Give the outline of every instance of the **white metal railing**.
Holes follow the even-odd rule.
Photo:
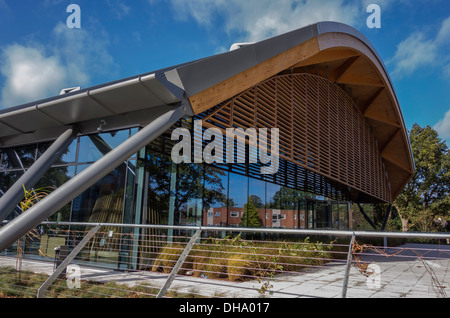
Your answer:
[[[444,276],[450,265],[450,233],[410,233],[254,228],[148,225],[132,225],[126,224],[45,222],[32,233],[26,236],[0,255],[0,271],[5,279],[0,281],[0,296],[43,297],[259,297],[379,297],[385,296],[412,297],[446,297],[450,277]],[[53,265],[56,257],[53,248],[60,245],[68,245],[71,252],[67,257],[59,259],[58,267]],[[411,245],[410,239],[431,240],[427,244]],[[36,272],[47,274],[36,277]],[[397,245],[393,240],[400,240]],[[65,269],[66,275],[61,277]]]

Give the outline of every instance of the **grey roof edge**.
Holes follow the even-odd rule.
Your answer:
[[[0,110],[0,115],[8,113],[13,112],[38,105],[61,100],[86,93],[96,90],[104,88],[122,83],[136,79],[143,78],[154,74],[156,79],[172,94],[181,101],[184,94],[182,90],[172,83],[168,81],[165,75],[165,72],[192,62],[181,64],[137,75],[132,76],[117,80],[89,87],[75,91],[62,95],[58,95],[18,105],[5,108]]]
[[[322,34],[331,33],[343,33],[354,37],[363,42],[372,51],[379,61],[382,66],[384,71],[390,80],[387,70],[380,56],[372,44],[361,32],[350,26],[339,22],[326,21],[313,24],[270,38],[255,43],[249,44],[237,50],[232,51],[219,54],[174,68],[166,73],[170,75],[170,79],[175,85],[184,89],[188,97],[196,94],[227,79],[288,50],[296,46]]]

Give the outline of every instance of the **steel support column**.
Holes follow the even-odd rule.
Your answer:
[[[0,252],[2,252],[19,238],[48,218],[93,185],[102,178],[142,148],[146,146],[166,131],[189,112],[188,105],[183,105],[178,107],[174,107],[158,117],[137,133],[76,176],[64,184],[24,213],[0,229]]]
[[[384,218],[383,223],[381,227],[380,231],[385,231],[386,226],[391,214],[392,208],[392,204],[389,204],[387,208],[386,213]]]
[[[376,230],[376,227],[374,223],[370,218],[365,212],[361,205],[358,203],[357,205],[361,213],[364,217],[366,221],[370,224],[373,229]]]
[[[28,190],[32,188],[47,171],[56,160],[61,156],[77,135],[77,129],[73,128],[68,129],[57,139],[53,143],[40,157],[14,184],[0,199],[0,222],[7,218],[8,216],[20,202],[24,197],[24,188]]]

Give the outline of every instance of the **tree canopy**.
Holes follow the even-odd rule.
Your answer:
[[[450,198],[449,194],[450,186],[450,152],[445,142],[439,137],[437,132],[429,126],[423,127],[415,124],[410,132],[410,138],[412,151],[415,161],[415,175],[395,201],[394,205],[401,219],[403,231],[413,230],[416,231],[431,231],[436,230],[434,220],[439,217],[446,220],[450,219]]]

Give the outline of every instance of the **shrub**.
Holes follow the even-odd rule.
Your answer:
[[[227,265],[228,280],[233,281],[241,281],[246,279],[246,275],[252,274],[250,269],[251,265],[251,261],[249,260],[247,255],[243,254],[236,254],[231,256],[228,260]]]
[[[201,243],[195,245],[183,267],[184,272],[188,269],[193,269],[193,276],[217,279],[227,279],[231,281],[242,281],[257,277],[262,278],[271,278],[280,273],[290,271],[299,271],[308,266],[323,265],[329,257],[328,249],[332,246],[326,247],[321,243],[311,243],[308,237],[305,241],[296,243],[258,242],[242,240],[240,236],[232,238],[219,239],[209,238]],[[169,272],[184,249],[183,245],[169,244],[157,255],[152,271],[161,270]]]

